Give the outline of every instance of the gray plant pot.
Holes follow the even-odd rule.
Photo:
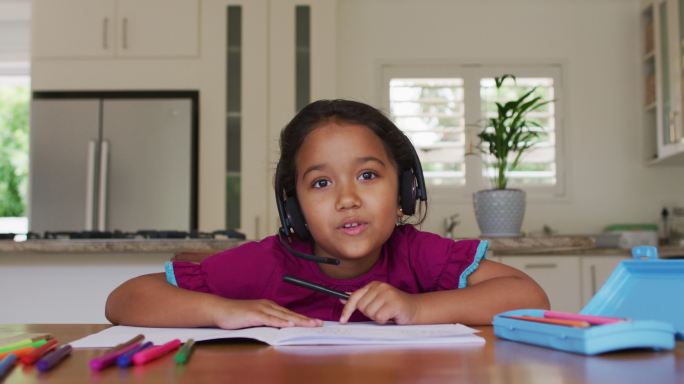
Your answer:
[[[475,214],[482,237],[516,237],[521,235],[521,228],[525,210],[525,203],[526,199],[524,191],[517,189],[492,189],[475,192],[473,198]]]

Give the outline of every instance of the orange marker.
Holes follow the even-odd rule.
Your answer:
[[[544,318],[528,316],[506,316],[504,317],[515,319],[548,324],[559,325],[580,328],[587,328],[591,326],[590,322],[584,321],[572,320],[558,319]]]

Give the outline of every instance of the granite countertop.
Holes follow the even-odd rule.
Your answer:
[[[74,240],[66,239],[56,239],[54,240],[29,240],[21,242],[9,241],[0,241],[0,253],[138,253],[176,253],[205,255],[237,246],[245,241],[234,239],[78,239]],[[547,256],[552,255],[622,255],[627,257],[631,254],[629,249],[596,247],[595,238],[587,235],[568,235],[566,236],[523,237],[513,238],[485,238],[489,243],[489,249],[494,256],[531,255]],[[684,257],[684,246],[660,246],[659,250],[660,256],[664,258],[673,257]]]
[[[565,236],[526,237],[510,238],[486,238],[489,242],[489,248],[495,256],[518,255],[590,255],[595,256],[608,255],[614,255],[631,257],[631,249],[597,247],[594,236],[584,235],[570,235]],[[684,246],[658,246],[659,257],[664,258],[680,258],[684,257]]]
[[[51,239],[49,240],[29,240],[20,242],[10,241],[0,241],[0,252],[27,253],[168,253],[186,252],[191,253],[209,253],[219,251],[236,246],[243,240],[231,239]]]

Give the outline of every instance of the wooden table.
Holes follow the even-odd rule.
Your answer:
[[[657,352],[648,350],[628,351],[589,357],[501,340],[494,336],[491,327],[478,327],[487,342],[482,346],[443,347],[325,347],[294,347],[279,349],[254,342],[226,341],[203,343],[197,346],[188,366],[176,366],[171,355],[144,366],[127,369],[109,368],[101,372],[91,372],[88,367],[88,360],[100,354],[103,350],[76,350],[60,366],[45,374],[39,374],[35,368],[17,365],[5,379],[4,383],[126,383],[130,382],[159,383],[254,383],[269,382],[302,384],[309,383],[422,383],[439,382],[462,383],[647,383],[651,384],[684,383],[684,343],[678,342],[675,351]],[[24,333],[50,333],[63,342],[69,342],[108,327],[104,324],[92,325],[0,325],[0,337]]]

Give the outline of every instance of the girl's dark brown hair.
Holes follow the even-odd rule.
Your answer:
[[[283,186],[286,196],[295,196],[296,170],[295,158],[298,151],[307,135],[322,124],[331,121],[338,121],[366,126],[382,140],[385,149],[397,166],[398,171],[397,178],[403,171],[411,169],[414,163],[413,150],[411,142],[399,128],[379,110],[364,103],[348,100],[337,99],[335,100],[321,100],[313,102],[305,107],[285,126],[280,135],[280,154],[276,184]],[[424,221],[427,211],[427,202],[422,201],[416,213],[417,225]],[[401,219],[405,223],[409,217]]]

